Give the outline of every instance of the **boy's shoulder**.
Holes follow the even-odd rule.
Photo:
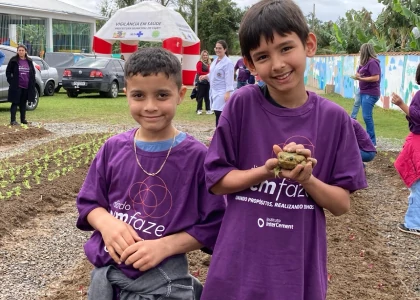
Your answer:
[[[105,141],[105,145],[112,148],[121,147],[131,141],[133,144],[134,135],[137,128],[133,128],[125,132],[119,133],[110,137]]]

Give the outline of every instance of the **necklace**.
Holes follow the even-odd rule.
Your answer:
[[[142,166],[138,158],[137,151],[136,140],[135,136],[136,138],[137,130],[136,132],[133,139],[134,149],[135,156],[137,163],[144,173],[145,173],[150,176],[155,176],[160,173],[166,163],[174,144],[176,136],[176,131],[175,129],[172,143],[169,149],[165,159],[163,163],[160,168],[156,172],[152,173],[146,171]]]

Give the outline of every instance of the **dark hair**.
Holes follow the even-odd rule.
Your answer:
[[[305,46],[309,33],[309,28],[306,20],[300,8],[291,0],[263,0],[253,5],[245,14],[241,22],[239,30],[239,38],[242,55],[252,62],[250,51],[259,47],[261,37],[264,36],[267,42],[274,40],[274,31],[281,36],[295,32]]]
[[[136,75],[140,75],[144,77],[152,75],[157,75],[160,73],[164,73],[168,79],[172,77],[175,81],[178,87],[181,88],[182,84],[182,70],[180,61],[174,54],[162,48],[141,48],[130,56],[125,64],[125,78],[129,78]]]
[[[417,68],[416,73],[415,80],[418,85],[420,85],[420,62]]]
[[[23,44],[19,44],[16,49],[18,50],[20,48],[24,48],[26,52],[25,53],[25,57],[26,59],[31,61],[32,59],[28,56],[27,51],[27,47]],[[15,57],[18,58],[19,58],[19,54],[17,52]]]
[[[228,51],[228,46],[226,42],[227,41],[222,40],[218,40],[216,43],[217,45],[217,43],[221,44],[224,49],[225,51],[226,49],[225,54],[227,56],[229,56]]]

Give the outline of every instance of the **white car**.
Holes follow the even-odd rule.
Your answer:
[[[51,67],[41,58],[37,56],[30,56],[31,59],[35,62],[38,67],[36,67],[40,70],[42,79],[44,83],[44,95],[49,96],[53,96],[56,88],[58,87],[59,79],[58,73],[56,68]]]

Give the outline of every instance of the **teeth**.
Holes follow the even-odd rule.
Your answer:
[[[291,72],[287,73],[281,76],[279,76],[279,79],[283,79],[287,78],[290,74],[290,73]]]

